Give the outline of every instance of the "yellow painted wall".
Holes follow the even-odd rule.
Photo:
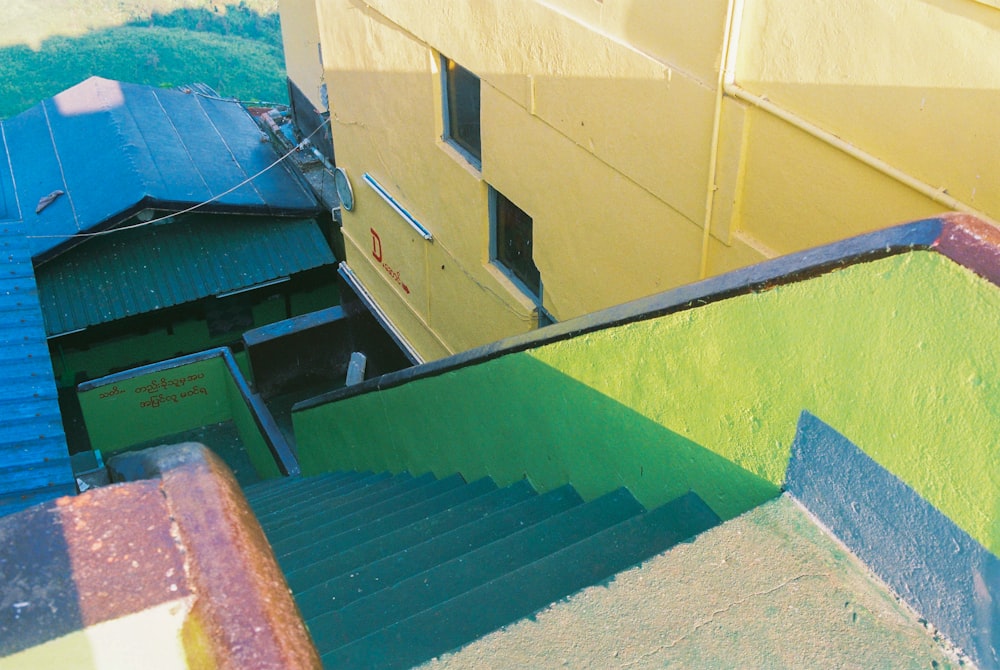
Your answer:
[[[993,121],[1000,98],[1000,10],[969,0],[841,0],[824,4],[779,0],[749,0],[744,7],[733,84],[727,92],[737,97],[744,91],[763,98],[812,126],[887,164],[909,178],[995,220],[1000,218],[1000,165],[995,147],[1000,146],[1000,126]],[[953,208],[952,203],[936,201],[895,179],[877,174],[858,161],[765,112],[752,112],[745,148],[748,181],[742,186],[746,204],[734,223],[780,253],[820,244],[887,224]],[[802,225],[802,214],[812,214],[809,225]]]
[[[191,662],[182,640],[182,629],[189,616],[194,597],[187,596],[112,620],[89,626],[10,655],[0,658],[0,670],[31,670],[65,668],[75,668],[79,670],[118,670],[141,667],[150,670],[183,670],[190,667],[205,667]]]
[[[344,214],[347,262],[393,322],[425,358],[431,359],[536,327],[535,306],[489,260],[488,185],[494,186],[534,219],[534,258],[542,276],[544,309],[559,321],[771,257],[957,207],[1000,219],[1000,163],[994,159],[1000,133],[991,113],[1000,101],[1000,13],[990,0],[835,0],[821,5],[785,0],[712,0],[695,5],[681,0],[406,0],[282,0],[283,25],[318,17],[338,162],[351,176],[358,207]],[[481,77],[482,169],[473,168],[443,140],[439,54],[453,59]],[[361,179],[367,171],[434,236],[426,242]],[[290,73],[309,77],[306,50],[285,47]]]
[[[394,322],[427,359],[536,327],[536,308],[489,259],[488,185],[497,189],[533,217],[535,256],[543,281],[543,307],[560,320],[698,279],[705,188],[709,165],[703,147],[710,142],[714,93],[711,83],[718,50],[689,32],[677,43],[648,30],[653,19],[681,21],[682,3],[651,3],[639,13],[603,16],[580,14],[587,4],[548,7],[528,0],[466,3],[319,1],[322,41],[331,46],[325,54],[338,163],[351,175],[358,207],[343,214],[348,263]],[[479,74],[482,82],[482,171],[474,169],[442,139],[440,53]],[[435,236],[425,242],[360,179],[367,171]],[[701,16],[718,24],[709,32],[721,33],[726,3],[710,3]],[[680,54],[684,68],[668,66],[649,52]],[[645,49],[631,48],[623,37],[634,33]],[[374,259],[372,228],[376,231],[382,262]],[[624,100],[631,113],[624,117],[619,106],[599,103]],[[507,40],[517,34],[515,49]]]
[[[940,213],[943,207],[872,168],[860,163],[836,148],[790,126],[772,115],[754,109],[748,114],[749,134],[743,150],[744,172],[740,191],[741,201],[729,225],[738,239],[755,239],[770,250],[768,256],[783,254],[828,243],[867,231]]]
[[[325,105],[322,99],[323,70],[319,32],[319,24],[315,0],[278,0],[287,76],[296,84],[318,110],[325,110]]]

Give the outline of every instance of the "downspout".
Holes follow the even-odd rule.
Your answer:
[[[744,4],[745,0],[729,0],[727,10],[716,90],[709,161],[709,171],[704,212],[703,233],[699,274],[702,279],[708,275],[708,259],[711,234],[711,223],[714,212],[714,198],[718,189],[717,178],[722,109],[723,102],[729,83],[735,79],[735,62]]]

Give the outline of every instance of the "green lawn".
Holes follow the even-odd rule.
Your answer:
[[[207,83],[222,94],[246,101],[287,102],[279,21],[276,13],[260,14],[242,4],[224,9],[183,8],[136,18],[124,25],[96,29],[77,36],[54,36],[44,39],[37,50],[25,44],[12,44],[0,49],[0,119],[12,116],[92,75],[159,86],[171,86],[199,82]]]

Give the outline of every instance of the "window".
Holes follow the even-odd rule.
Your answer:
[[[448,58],[442,57],[442,69],[444,100],[443,108],[444,118],[444,140],[450,143],[479,169],[482,158],[480,128],[480,82],[478,77]]]
[[[541,281],[539,271],[535,265],[532,254],[532,218],[514,204],[502,194],[491,188],[490,209],[493,238],[493,258],[534,297],[539,300],[541,296]]]

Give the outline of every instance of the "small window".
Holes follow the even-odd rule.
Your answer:
[[[534,262],[532,252],[533,243],[532,230],[532,218],[503,195],[495,190],[491,189],[491,221],[494,245],[494,259],[517,280],[531,294],[537,299],[541,299],[541,283],[540,274]]]
[[[478,77],[448,58],[442,58],[442,68],[444,99],[443,111],[444,115],[444,139],[457,148],[472,163],[478,168],[481,164],[482,157],[480,127],[480,81]]]

